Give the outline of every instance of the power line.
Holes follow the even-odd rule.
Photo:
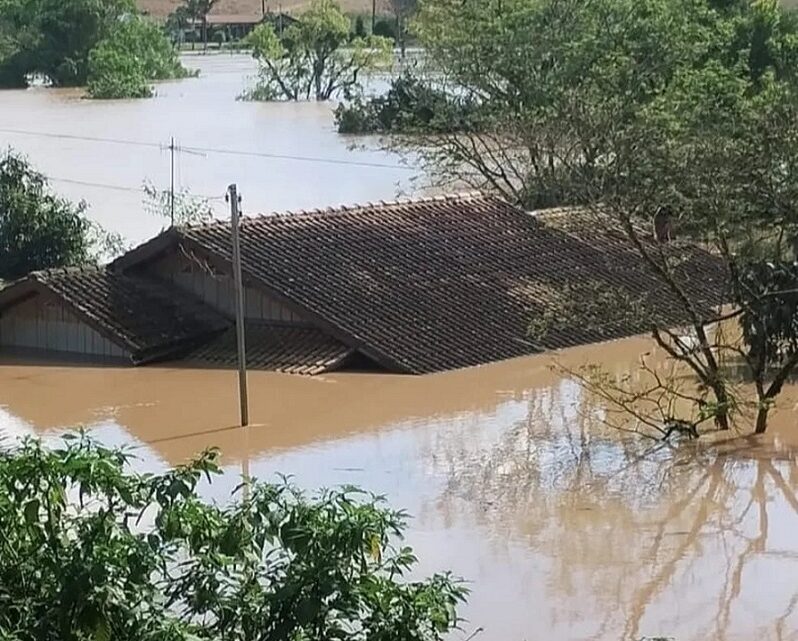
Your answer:
[[[121,185],[117,185],[87,181],[57,177],[56,176],[44,175],[49,181],[104,189],[136,193],[142,195],[146,193],[143,187],[134,187]],[[225,196],[210,196],[185,192],[185,195],[193,197],[200,198],[207,200],[223,200]]]
[[[311,162],[362,167],[375,168],[398,169],[408,171],[415,171],[411,168],[403,165],[364,161],[352,161],[339,159],[305,156],[268,153],[264,152],[246,151],[227,149],[188,146],[181,148],[185,150],[208,153],[243,156],[257,157],[305,162]]]
[[[339,159],[299,155],[284,154],[209,147],[179,146],[176,150],[188,152],[207,153],[264,158],[269,159],[319,163],[338,165],[410,171],[416,171],[404,165],[376,162]],[[169,145],[151,142],[56,133],[52,132],[40,132],[24,130],[0,128],[0,133],[50,138],[135,146],[159,149],[169,149]]]
[[[19,135],[35,136],[49,138],[84,141],[126,145],[161,149],[165,146],[157,143],[120,139],[95,137],[51,132],[40,132],[12,129],[0,129],[0,133]]]

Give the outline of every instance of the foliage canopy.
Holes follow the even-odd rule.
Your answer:
[[[360,87],[361,77],[364,73],[390,61],[391,44],[390,40],[376,36],[350,38],[350,22],[333,0],[313,0],[308,11],[302,14],[301,20],[287,28],[279,35],[271,24],[261,24],[250,34],[249,42],[260,67],[258,84],[241,97],[250,100],[328,100],[338,94],[348,95]]]
[[[0,637],[22,641],[57,638],[67,641],[93,639],[194,641],[232,639],[302,640],[437,641],[457,623],[455,608],[466,592],[447,575],[436,575],[422,582],[403,579],[416,561],[409,548],[392,546],[404,530],[405,514],[385,508],[381,499],[352,488],[324,491],[310,497],[288,484],[253,483],[247,493],[222,506],[203,502],[196,491],[203,476],[209,481],[219,472],[216,453],[210,451],[192,463],[158,475],[131,473],[127,451],[106,449],[84,437],[71,436],[60,449],[45,449],[38,441],[26,440],[18,450],[0,453],[0,604]]]
[[[184,77],[189,74],[180,62],[176,51],[158,26],[142,17],[132,15],[120,20],[105,39],[100,41],[90,53],[87,89],[91,98],[138,98],[152,96],[150,81]]]
[[[44,177],[36,171],[20,156],[7,152],[0,160],[0,279],[11,280],[22,276],[33,270],[56,267],[80,265],[88,261],[90,257],[92,227],[85,215],[86,204],[82,203],[76,205],[51,193]]]
[[[55,86],[81,86],[92,80],[92,95],[107,97],[116,96],[134,97],[146,94],[146,80],[167,77],[181,77],[184,72],[177,62],[176,53],[168,51],[169,43],[162,31],[138,16],[133,0],[0,0],[0,87],[24,87],[32,76],[38,76]],[[164,75],[165,68],[169,68],[169,76]]]
[[[798,288],[796,261],[798,173],[798,18],[775,0],[444,0],[423,1],[417,27],[438,83],[451,88],[450,97],[469,100],[474,112],[451,131],[423,130],[389,143],[401,149],[409,147],[438,186],[464,185],[494,191],[528,208],[579,204],[594,217],[596,229],[616,228],[678,300],[688,328],[676,332],[648,318],[660,348],[695,374],[699,384],[689,394],[696,412],[687,423],[715,422],[722,430],[751,415],[757,431],[765,431],[769,408],[798,362],[796,308],[790,294]],[[685,294],[676,251],[664,251],[646,241],[653,224],[666,219],[672,246],[689,239],[704,244],[722,263],[729,279],[722,295],[735,309],[727,318],[739,321],[739,333],[717,331],[718,314],[704,314]],[[753,400],[737,398],[731,374],[741,367],[754,386]],[[662,415],[661,424],[677,417]]]

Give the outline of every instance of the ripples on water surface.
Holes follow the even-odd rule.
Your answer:
[[[311,379],[264,373],[250,374],[253,428],[237,429],[235,373],[164,368],[118,369],[0,364],[0,425],[8,432],[55,436],[65,428],[86,425],[104,442],[136,444],[141,466],[155,470],[180,462],[208,445],[222,446],[226,475],[206,492],[209,498],[225,499],[245,465],[258,477],[269,479],[278,471],[293,474],[308,489],[351,482],[387,495],[394,506],[407,508],[415,516],[408,537],[422,560],[421,572],[452,569],[472,582],[467,631],[481,625],[485,641],[628,639],[665,634],[681,641],[798,639],[798,468],[795,462],[794,389],[784,399],[773,434],[764,439],[735,440],[676,455],[664,448],[650,453],[651,443],[602,431],[595,419],[601,413],[575,383],[553,371],[546,355],[476,369],[424,377],[342,373]],[[633,367],[646,342],[631,340],[567,351],[562,357],[567,363],[602,362],[620,370]]]

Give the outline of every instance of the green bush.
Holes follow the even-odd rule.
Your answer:
[[[476,105],[473,101],[451,95],[441,89],[433,87],[411,74],[407,73],[394,79],[389,90],[385,95],[368,98],[356,96],[348,102],[339,104],[335,111],[336,122],[339,133],[350,134],[393,133],[442,133],[462,130],[475,124]]]
[[[85,215],[86,203],[74,204],[53,194],[50,190],[45,177],[34,170],[24,158],[9,151],[0,157],[0,279],[11,280],[22,277],[30,271],[58,267],[82,265],[90,259],[90,238],[91,224]]]
[[[203,475],[210,481],[218,471],[216,454],[211,451],[190,464],[157,476],[130,473],[128,452],[105,449],[83,436],[70,436],[61,449],[46,449],[36,440],[25,440],[18,450],[0,453],[0,638],[18,641],[57,639],[64,641],[215,641],[228,640],[316,641],[342,639],[354,641],[439,641],[458,624],[455,609],[465,596],[465,589],[445,574],[421,582],[403,578],[417,561],[408,547],[394,548],[405,526],[406,515],[385,508],[381,499],[352,488],[325,491],[310,497],[288,484],[255,483],[224,506],[204,502],[197,496],[197,486]]]
[[[88,94],[93,98],[111,99],[116,98],[138,98],[152,96],[150,81],[185,77],[190,74],[180,63],[177,52],[163,31],[156,25],[142,17],[129,16],[119,22],[109,36],[98,43],[89,56]]]

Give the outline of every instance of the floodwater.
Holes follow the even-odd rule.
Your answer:
[[[82,98],[82,91],[40,88],[0,91],[0,150],[10,146],[26,154],[35,167],[50,178],[55,191],[75,201],[83,199],[90,205],[89,216],[133,243],[143,241],[162,229],[166,221],[144,210],[142,186],[145,180],[162,190],[170,187],[171,155],[167,149],[173,136],[178,147],[203,149],[175,153],[176,188],[209,198],[216,216],[227,215],[223,196],[229,183],[236,183],[242,196],[244,213],[280,211],[393,199],[399,194],[411,193],[415,172],[393,155],[377,149],[373,140],[348,138],[335,133],[331,104],[254,103],[235,100],[252,81],[257,68],[250,55],[185,55],[184,64],[201,72],[199,77],[157,84],[155,97],[147,100],[96,101]]]
[[[422,378],[345,372],[311,379],[266,373],[250,374],[252,428],[237,428],[235,372],[167,368],[117,369],[0,362],[0,431],[54,437],[65,429],[84,425],[105,442],[136,445],[141,467],[158,471],[213,445],[222,447],[225,476],[203,492],[222,501],[238,482],[242,468],[265,480],[286,472],[307,489],[353,483],[388,496],[392,506],[406,508],[414,515],[407,537],[421,559],[420,574],[449,569],[469,580],[473,594],[462,613],[468,620],[457,640],[483,629],[476,638],[486,641],[630,640],[661,635],[681,641],[798,640],[798,466],[796,460],[795,389],[787,390],[769,436],[669,449],[601,427],[602,408],[545,355]],[[650,345],[642,338],[564,351],[558,361],[571,367],[598,362],[618,373],[629,371]]]

